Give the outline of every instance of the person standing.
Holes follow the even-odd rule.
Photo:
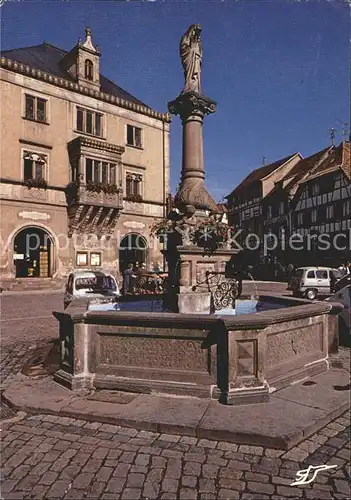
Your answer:
[[[342,277],[346,276],[344,275],[350,274],[350,264],[347,262],[346,262],[342,264],[338,269]]]
[[[133,265],[131,262],[123,273],[123,294],[133,293],[133,280],[135,277],[133,269]]]

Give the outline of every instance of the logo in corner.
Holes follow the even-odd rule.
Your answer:
[[[315,479],[318,473],[324,470],[332,469],[337,467],[337,465],[327,465],[313,466],[311,465],[307,467],[309,468],[303,470],[297,471],[296,476],[296,480],[292,483],[289,485],[294,486],[303,485],[312,483]],[[312,473],[312,475],[310,479],[308,479],[310,474],[311,473]]]

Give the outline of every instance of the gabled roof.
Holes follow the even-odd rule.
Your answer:
[[[39,45],[9,50],[1,52],[1,56],[51,74],[69,80],[74,81],[69,73],[61,68],[60,62],[68,53],[68,52],[45,42]],[[151,108],[107,78],[100,74],[101,92],[107,93],[128,101],[145,107],[151,110]]]
[[[228,212],[228,208],[226,203],[217,203],[217,206],[220,213],[226,213]]]
[[[350,149],[350,142],[345,141],[340,143],[337,147],[334,146],[330,148],[329,153],[321,162],[316,168],[311,171],[307,177],[303,179],[303,182],[307,182],[312,179],[319,176],[323,175],[341,168],[349,180],[351,177],[351,172]]]
[[[254,183],[260,181],[272,173],[277,169],[286,163],[291,159],[299,153],[295,153],[290,155],[275,162],[264,166],[255,170],[248,175],[226,198],[228,198],[246,188]]]
[[[307,175],[311,170],[315,168],[318,163],[322,160],[324,155],[332,148],[328,147],[310,156],[299,161],[287,175],[282,179],[284,188],[288,191],[291,189]]]

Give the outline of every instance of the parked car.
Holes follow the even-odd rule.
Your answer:
[[[111,274],[107,274],[99,271],[76,271],[69,274],[64,297],[64,308],[67,308],[70,303],[75,299],[84,298],[92,299],[98,302],[115,302],[120,295],[119,288],[115,279]]]
[[[301,267],[296,269],[293,273],[288,285],[288,290],[292,291],[294,296],[303,296],[311,300],[315,299],[319,296],[329,296],[332,292],[331,287],[331,283],[334,283],[341,278],[341,274],[338,269],[336,269],[325,267],[316,267],[310,266],[308,267]]]

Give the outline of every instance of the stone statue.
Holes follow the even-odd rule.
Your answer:
[[[200,81],[202,57],[202,50],[200,37],[201,31],[201,26],[197,24],[193,24],[188,29],[186,33],[182,36],[180,43],[180,56],[184,70],[185,84],[182,94],[191,91],[200,94]]]

